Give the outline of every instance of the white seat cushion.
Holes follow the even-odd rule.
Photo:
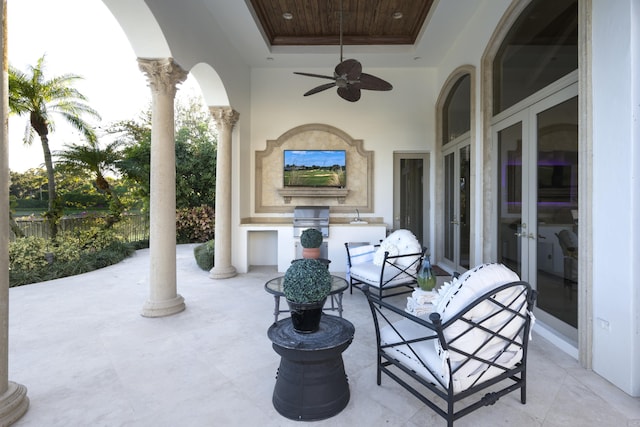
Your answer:
[[[446,365],[436,350],[432,340],[411,344],[411,348],[407,345],[400,345],[382,350],[388,355],[413,371],[429,382],[436,384],[446,390],[449,385],[449,378]],[[389,324],[380,330],[381,346],[405,340],[403,341],[429,336],[434,332],[408,319],[403,319],[393,324],[395,331]],[[476,361],[471,361],[458,370],[453,377],[453,389],[455,393],[465,390],[474,384],[477,379],[482,375],[482,382],[503,373],[502,369],[483,365]],[[513,367],[522,357],[522,349],[513,346],[499,356],[497,361],[499,365]],[[453,371],[460,366],[460,362],[451,362]],[[403,339],[401,339],[396,330],[401,334]]]
[[[354,279],[375,287],[380,287],[380,278],[382,267],[374,264],[371,262],[354,265],[350,268],[350,276]],[[391,265],[387,265],[385,268],[383,280],[383,287],[391,286],[405,283],[409,283],[415,280],[414,278],[404,273],[399,274],[398,277],[392,278],[399,273],[398,269]]]

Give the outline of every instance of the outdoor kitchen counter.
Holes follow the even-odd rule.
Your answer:
[[[240,235],[233,249],[235,253],[233,264],[240,273],[247,272],[250,266],[275,265],[278,272],[285,272],[292,260],[296,258],[296,245],[300,240],[294,237],[292,221],[292,217],[262,217],[244,218],[241,222]],[[345,273],[347,268],[346,253],[344,246],[344,242],[362,242],[377,243],[386,237],[387,225],[378,218],[360,217],[364,221],[360,223],[349,223],[354,218],[342,217],[338,218],[330,217],[329,237],[324,239],[328,246],[328,254],[327,258],[331,260],[330,271],[336,274]]]
[[[262,226],[266,227],[281,226],[291,226],[294,217],[289,216],[287,217],[252,217],[242,218],[240,224],[242,226]],[[340,226],[361,225],[386,226],[382,218],[378,217],[361,217],[362,221],[360,223],[354,222],[352,217],[330,217],[330,226]]]

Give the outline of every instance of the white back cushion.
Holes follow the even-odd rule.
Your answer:
[[[392,254],[390,250],[385,248],[395,248],[396,255],[400,255],[416,253],[421,253],[422,247],[420,243],[412,232],[406,229],[396,230],[384,239],[380,246],[376,255],[381,252],[379,258],[381,264],[385,250],[390,252],[390,256]],[[395,263],[401,266],[406,267],[412,265],[418,257],[398,258]]]
[[[478,265],[442,287],[438,292],[438,296],[434,302],[435,311],[439,313],[443,323],[444,323],[459,312],[474,300],[491,290],[504,284],[520,280],[517,274],[502,264],[494,263]],[[483,317],[483,305],[481,304],[474,308],[474,317]]]
[[[376,249],[374,245],[368,244],[370,245],[363,245],[351,247],[348,248],[348,251],[351,265],[355,265],[367,262],[372,262]]]
[[[468,271],[444,287],[434,303],[435,311],[440,314],[443,324],[448,321],[475,300],[493,289],[505,284],[520,280],[517,274],[501,264],[482,264]],[[503,349],[504,341],[500,339],[489,339],[490,335],[478,328],[474,328],[467,333],[456,339],[454,346],[468,353],[472,354],[482,345],[479,356],[490,359]],[[483,326],[494,330],[501,329],[501,334],[508,336],[516,332],[521,322],[509,323],[508,327],[504,327],[513,315],[505,311],[497,315],[494,315],[484,322]],[[475,322],[486,319],[501,309],[497,305],[485,300],[470,310],[465,316]],[[445,340],[450,341],[469,329],[469,325],[465,322],[458,320],[444,329]],[[495,296],[495,300],[505,304],[513,303],[515,298],[521,291],[522,287],[513,287]],[[459,374],[477,372],[478,368],[487,367],[476,361],[470,361]],[[455,351],[449,351],[449,357],[452,362],[462,362],[468,357]],[[522,306],[521,312],[526,311],[525,294],[522,294],[515,303]],[[440,344],[436,341],[436,350],[444,357]]]

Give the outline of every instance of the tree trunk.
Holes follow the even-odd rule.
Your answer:
[[[12,213],[10,211],[9,215],[10,223],[10,228],[16,237],[16,238],[20,238],[24,237],[24,232],[22,231],[13,217]]]
[[[119,222],[122,218],[122,214],[124,207],[119,199],[117,195],[109,185],[108,188],[105,190],[109,195],[111,199],[110,204],[110,215],[107,220],[106,227],[111,228],[115,223]]]
[[[60,208],[57,198],[54,171],[51,153],[48,141],[47,131],[43,133],[39,133],[42,145],[48,180],[48,211],[46,215],[46,218],[49,224],[51,236],[52,239],[57,236],[57,227],[59,219],[61,215]]]

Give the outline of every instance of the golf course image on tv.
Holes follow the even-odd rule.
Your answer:
[[[284,150],[284,186],[330,187],[345,187],[346,183],[346,154],[345,150]]]

